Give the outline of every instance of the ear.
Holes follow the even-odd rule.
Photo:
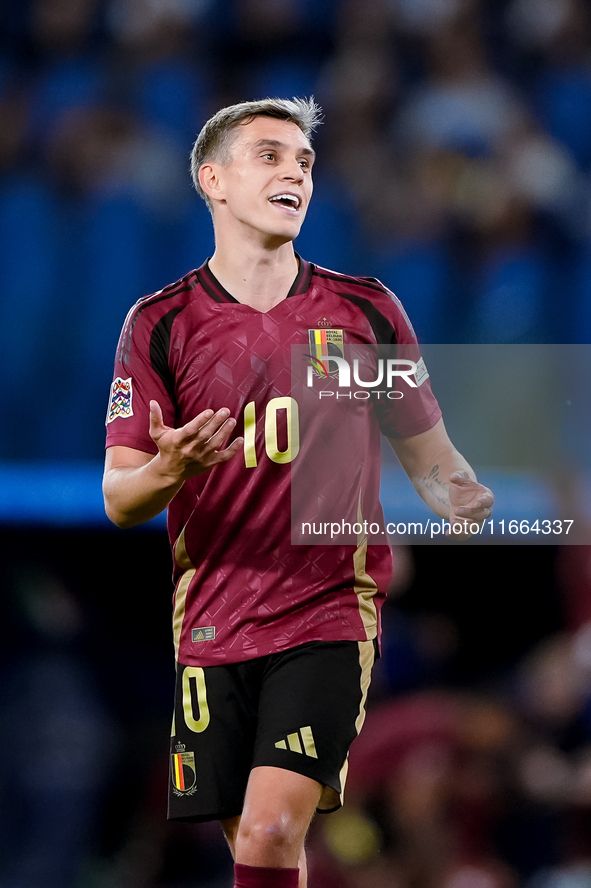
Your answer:
[[[198,173],[199,182],[205,194],[213,201],[223,199],[223,190],[220,175],[220,165],[212,161],[202,164]]]

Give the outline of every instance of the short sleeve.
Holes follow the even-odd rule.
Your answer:
[[[401,438],[414,436],[432,428],[441,417],[441,410],[431,388],[428,370],[422,357],[420,347],[410,320],[398,298],[384,286],[384,294],[380,301],[380,309],[394,329],[396,344],[389,344],[387,349],[382,350],[383,361],[396,360],[402,362],[392,366],[401,375],[393,377],[392,383],[374,403],[381,432],[388,438]],[[384,370],[387,379],[387,364]]]
[[[151,359],[151,344],[154,333],[154,323],[149,310],[143,310],[142,303],[137,303],[127,316],[118,344],[106,418],[106,447],[120,445],[155,454],[159,451],[149,434],[149,402],[154,399],[161,405],[165,425],[174,426],[175,411],[165,382],[155,368]]]

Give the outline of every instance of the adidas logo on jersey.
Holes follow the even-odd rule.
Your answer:
[[[281,740],[275,743],[275,747],[279,749],[287,750],[318,759],[311,727],[306,726],[293,733],[287,735],[286,739]]]

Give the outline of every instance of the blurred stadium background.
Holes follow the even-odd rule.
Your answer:
[[[589,343],[591,334],[591,9],[584,0],[0,0],[0,519],[0,888],[226,888],[231,865],[217,824],[188,828],[165,824],[164,809],[172,681],[169,555],[161,521],[143,531],[119,533],[102,518],[99,487],[105,405],[117,335],[130,304],[200,265],[213,247],[209,216],[188,180],[188,149],[205,119],[224,104],[269,95],[315,95],[326,115],[317,139],[316,193],[297,248],[308,259],[344,272],[377,275],[403,299],[422,341],[433,343]],[[591,888],[591,555],[588,547],[399,547],[397,572],[385,611],[386,641],[372,690],[367,725],[351,755],[348,803],[342,813],[315,821],[310,836],[311,888]],[[574,484],[568,471],[555,483]]]

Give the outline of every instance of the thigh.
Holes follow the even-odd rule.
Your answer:
[[[344,642],[314,642],[269,657],[262,679],[253,767],[269,766],[297,772],[321,784],[323,788],[318,811],[334,810],[340,806],[345,781],[349,746],[360,730],[365,716],[365,703],[374,657],[374,642]]]
[[[168,819],[198,821],[230,818],[241,813],[248,779],[252,764],[256,733],[261,663],[254,662],[201,668],[178,665],[175,695],[175,707],[171,740]]]

